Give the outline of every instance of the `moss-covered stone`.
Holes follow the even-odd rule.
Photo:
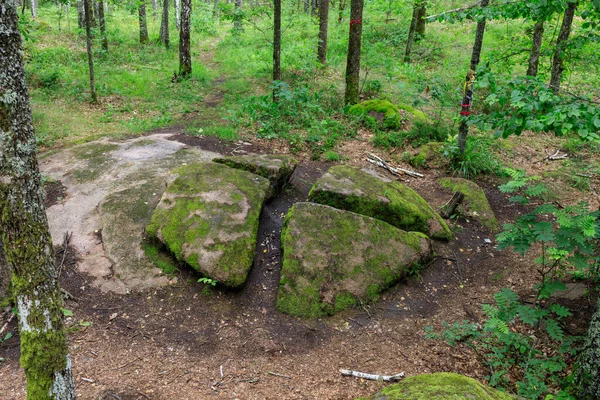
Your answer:
[[[277,299],[277,308],[285,313],[306,318],[313,318],[338,312],[353,306],[358,301],[376,301],[380,293],[397,282],[412,269],[425,262],[432,254],[431,242],[425,235],[417,232],[406,232],[376,219],[314,203],[296,203],[286,216],[282,233],[283,261],[279,293]]]
[[[475,182],[460,178],[443,178],[438,181],[444,188],[453,192],[458,191],[462,192],[466,196],[463,202],[460,206],[465,214],[469,215],[476,219],[487,229],[493,232],[499,231],[499,224],[483,190]]]
[[[119,145],[111,143],[101,142],[96,142],[73,147],[70,151],[75,159],[85,161],[81,168],[76,169],[73,173],[73,177],[79,182],[89,182],[99,177],[108,166],[112,165],[115,161],[109,154],[119,149]]]
[[[402,125],[402,119],[398,107],[387,100],[381,100],[376,99],[372,100],[368,100],[351,107],[348,112],[353,115],[361,116],[368,127],[373,129],[377,128],[382,129],[399,129]]]
[[[231,287],[238,287],[244,283],[253,261],[260,213],[269,187],[269,180],[248,172],[232,168],[216,163],[203,163],[178,168],[172,172],[179,175],[167,188],[148,225],[146,231],[150,238],[160,240],[178,260],[183,261],[204,275]]]
[[[400,183],[382,177],[375,173],[368,173],[353,167],[340,165],[333,167],[315,183],[309,195],[309,201],[327,205],[337,208],[354,212],[382,220],[403,230],[421,232],[433,238],[450,240],[453,236],[447,225],[425,200],[409,187]]]
[[[399,383],[390,385],[378,393],[373,396],[359,399],[356,400],[429,400],[433,399],[456,400],[516,400],[517,397],[506,394],[482,384],[476,380],[465,376],[453,373],[435,373],[433,374],[425,374],[406,378]]]
[[[230,167],[248,171],[263,177],[270,181],[270,187],[266,198],[270,199],[278,195],[288,182],[297,165],[297,161],[293,157],[282,155],[246,155],[242,156],[219,157],[212,160],[215,162],[224,164]]]
[[[430,142],[421,146],[416,154],[412,155],[408,160],[409,164],[417,168],[428,168],[434,166],[439,166],[441,163],[441,157],[443,150],[444,144],[440,142]]]
[[[425,113],[411,106],[404,104],[398,104],[398,108],[406,111],[412,114],[413,116],[413,121],[424,123],[428,122]]]

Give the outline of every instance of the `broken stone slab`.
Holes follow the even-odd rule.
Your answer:
[[[214,162],[224,164],[230,167],[243,170],[248,171],[263,177],[270,181],[269,191],[266,199],[270,199],[278,195],[288,182],[296,167],[298,162],[293,157],[282,155],[268,155],[252,154],[252,155],[221,157],[213,159]]]
[[[453,192],[460,191],[466,196],[463,202],[459,207],[468,215],[479,221],[485,228],[493,232],[499,231],[499,224],[484,192],[476,183],[462,178],[443,178],[438,181],[442,187]]]
[[[269,187],[269,180],[246,171],[230,168],[225,165],[211,162],[191,165],[178,168],[172,172],[178,176],[166,189],[146,229],[148,236],[163,243],[177,260],[185,262],[203,275],[230,287],[239,287],[244,283],[253,262],[260,213]]]
[[[388,386],[373,396],[360,398],[355,400],[429,400],[433,398],[446,399],[495,400],[517,400],[517,397],[499,391],[483,384],[472,378],[453,373],[435,373],[431,374],[424,374],[405,378],[400,382]]]
[[[432,254],[431,241],[424,234],[416,232],[406,232],[380,220],[319,204],[309,203],[296,203],[287,214],[282,232],[283,259],[280,286],[277,299],[277,307],[281,312],[305,318],[313,318],[334,313],[349,308],[359,301],[376,301],[381,293],[404,277],[412,269],[423,265]]]
[[[322,204],[368,216],[382,220],[398,228],[408,231],[422,232],[433,238],[448,240],[452,238],[452,234],[445,222],[421,196],[407,186],[383,177],[372,171],[364,171],[354,167],[341,165],[333,167],[316,182],[309,195],[309,201]]]

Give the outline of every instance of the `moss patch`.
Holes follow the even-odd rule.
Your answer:
[[[443,178],[438,181],[444,188],[453,192],[458,191],[462,192],[465,196],[465,200],[460,206],[466,213],[479,221],[487,229],[496,233],[499,229],[499,224],[483,190],[475,182],[460,178]]]
[[[285,218],[282,234],[283,262],[277,307],[280,311],[305,318],[313,318],[338,312],[351,307],[358,301],[376,301],[380,293],[397,282],[419,263],[431,256],[431,244],[428,238],[420,233],[403,231],[379,220],[313,203],[296,203]]]
[[[293,157],[282,155],[248,155],[246,156],[241,156],[221,157],[213,159],[214,162],[224,164],[232,168],[239,169],[253,173],[263,177],[270,181],[270,186],[267,195],[268,200],[278,195],[288,182],[296,167],[298,162]]]
[[[353,106],[347,111],[352,115],[361,116],[366,126],[372,129],[399,129],[402,125],[402,120],[398,108],[388,100],[369,100]]]
[[[146,256],[159,268],[166,274],[169,275],[173,274],[179,271],[176,263],[175,263],[170,255],[160,249],[158,245],[152,243],[146,242],[142,242],[142,248]]]
[[[476,380],[462,375],[451,373],[437,373],[433,374],[425,374],[406,378],[399,383],[390,385],[374,396],[356,400],[428,400],[435,398],[450,400],[508,400],[517,399],[516,397],[506,394],[482,384]]]
[[[254,174],[215,163],[203,163],[178,168],[173,171],[178,176],[167,189],[146,228],[149,237],[161,241],[178,260],[183,261],[207,277],[217,280],[227,286],[238,287],[244,283],[253,261],[260,213],[269,187],[269,181]]]
[[[451,239],[452,235],[447,225],[425,200],[409,187],[398,182],[386,181],[377,175],[367,173],[352,167],[339,165],[330,168],[328,172],[315,183],[309,195],[309,201],[326,205],[380,219],[394,226],[404,230],[421,232],[438,239]]]
[[[72,148],[70,151],[74,158],[84,161],[82,167],[73,171],[73,177],[79,182],[86,182],[91,181],[99,177],[107,167],[111,166],[114,162],[114,159],[107,154],[120,148],[117,144],[103,143],[90,143]]]
[[[430,142],[423,145],[419,148],[418,153],[411,156],[408,160],[409,164],[417,168],[427,168],[435,166],[439,166],[441,163],[441,157],[444,145],[443,143],[439,142]]]
[[[406,111],[411,113],[413,116],[413,120],[417,122],[425,123],[427,122],[427,118],[425,114],[421,111],[411,106],[403,104],[398,104],[398,108]]]

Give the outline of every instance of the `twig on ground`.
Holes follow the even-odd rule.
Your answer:
[[[7,329],[9,324],[12,320],[14,318],[15,314],[11,311],[9,316],[7,320],[0,329],[0,337],[3,333],[4,335],[5,330]]]
[[[424,175],[413,171],[397,167],[392,167],[381,158],[369,152],[369,158],[366,160],[371,163],[387,170],[394,175],[399,176],[405,174],[414,177],[420,177],[418,178],[424,177]]]
[[[455,251],[453,251],[455,258],[456,265],[457,271],[459,278],[461,284],[464,280],[462,273],[462,272],[458,259],[458,257]]]
[[[151,397],[144,393],[138,390],[136,392],[140,395],[144,397],[145,398],[150,400],[151,398]]]
[[[341,369],[340,371],[342,375],[347,376],[352,376],[370,380],[390,382],[395,382],[401,380],[405,376],[405,372],[401,372],[395,375],[380,375],[365,373],[357,371]]]
[[[359,321],[356,320],[352,318],[347,318],[351,321],[355,323],[360,326],[364,326],[364,324]]]
[[[63,250],[62,258],[61,262],[58,268],[58,272],[57,275],[60,279],[60,277],[62,270],[68,251],[68,247],[70,240],[72,236],[72,231],[69,235],[69,233],[67,230],[64,235],[63,243],[63,247],[62,252]]]
[[[137,357],[137,358],[126,363],[120,366],[113,368],[113,370],[116,370],[121,369],[142,359],[142,357]]]
[[[270,371],[268,371],[268,374],[274,376],[288,379],[292,379],[292,377],[287,375],[277,373]]]
[[[549,155],[543,160],[548,160],[552,161],[557,160],[562,160],[567,158],[568,157],[568,153],[560,154],[560,150],[557,150],[556,152],[551,155]]]

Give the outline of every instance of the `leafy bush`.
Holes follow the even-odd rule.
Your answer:
[[[492,174],[499,175],[502,170],[501,165],[495,158],[491,151],[492,143],[490,137],[482,137],[468,136],[464,154],[461,154],[455,141],[451,142],[446,148],[444,154],[450,161],[450,169],[454,171],[460,176],[469,179],[482,174]]]

